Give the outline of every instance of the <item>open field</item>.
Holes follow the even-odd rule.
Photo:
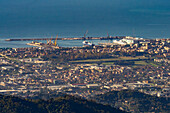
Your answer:
[[[144,61],[135,61],[135,65],[147,65],[149,64]]]
[[[141,66],[144,65],[148,65],[156,67],[161,66],[161,64],[151,61],[145,62],[147,61],[135,61],[135,63],[133,67]]]
[[[94,59],[82,60],[68,61],[71,63],[91,63],[104,62],[109,62],[122,61],[137,61],[146,60],[149,58],[147,57],[140,56],[136,57],[123,57],[115,58],[101,59]]]
[[[151,65],[155,67],[156,67],[160,66],[158,64],[153,62],[149,62],[149,65]]]

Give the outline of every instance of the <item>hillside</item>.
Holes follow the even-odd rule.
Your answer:
[[[108,104],[117,108],[119,108],[126,111],[131,112],[168,112],[166,113],[170,112],[169,105],[170,107],[169,98],[157,98],[159,97],[149,95],[135,91],[129,90],[124,90],[122,91],[115,91],[109,92],[105,94],[101,95],[97,95],[95,98],[99,103]]]
[[[0,95],[0,112],[3,113],[59,113],[57,112],[66,113],[103,113],[107,112],[108,113],[126,113],[124,112],[119,110],[111,107],[112,106],[106,105],[98,104],[92,101],[88,101],[83,99],[67,95],[63,97],[58,97],[54,99],[47,100],[47,101],[38,99],[40,100],[23,99],[16,97]]]

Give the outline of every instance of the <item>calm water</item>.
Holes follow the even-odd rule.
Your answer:
[[[0,48],[6,47],[5,48],[9,47],[11,48],[15,48],[30,47],[34,47],[32,46],[27,45],[25,44],[29,43],[33,41],[14,41],[10,42],[8,41],[0,40],[0,45],[1,43]],[[57,43],[59,46],[64,47],[75,47],[75,46],[79,47],[83,46],[82,40],[58,40]],[[107,42],[105,43],[112,42],[112,40],[89,40],[89,42],[91,42],[96,45],[98,45],[99,41],[100,43],[104,43]],[[41,42],[46,43],[46,41],[42,40],[44,41],[38,41]]]
[[[170,0],[27,0],[29,1],[21,0],[0,0],[0,47],[27,47],[26,42],[5,42],[4,39],[11,38],[34,38],[55,37],[58,33],[59,37],[82,37],[84,33],[88,30],[87,36],[107,36],[107,32],[113,36],[118,36],[122,35],[135,36],[146,38],[170,38]],[[59,45],[64,46],[81,46],[82,42],[78,41],[58,41]]]

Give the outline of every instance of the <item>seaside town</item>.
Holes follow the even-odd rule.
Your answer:
[[[170,0],[79,0],[30,0],[26,1],[22,0],[0,0],[0,91],[0,113],[170,113],[170,20]]]
[[[129,89],[145,93],[151,95],[155,95],[159,97],[170,97],[170,81],[169,77],[170,73],[170,54],[169,50],[170,46],[170,39],[143,39],[130,37],[126,37],[120,40],[114,41],[111,43],[103,43],[99,45],[94,45],[89,42],[84,43],[84,47],[77,47],[67,48],[57,46],[56,42],[53,44],[50,40],[46,46],[40,46],[24,48],[0,48],[0,92],[1,94],[18,96],[26,98],[39,98],[41,94],[44,99],[48,98],[49,96],[56,95],[62,93],[73,95],[77,95],[87,99],[99,94],[103,94],[107,92],[114,91],[119,91]],[[45,45],[38,42],[31,42],[40,45]],[[49,42],[50,42],[52,46],[50,46]]]

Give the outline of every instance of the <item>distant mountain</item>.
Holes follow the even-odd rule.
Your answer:
[[[124,90],[122,91],[115,91],[109,92],[105,94],[101,95],[97,95],[94,99],[100,103],[110,105],[116,107],[114,108],[119,108],[128,112],[154,112],[158,113],[159,112],[163,112],[170,113],[170,108],[169,110],[170,103],[169,98],[161,98],[154,96],[149,95],[135,91],[129,90]]]
[[[37,99],[39,100],[24,99],[17,97],[0,95],[0,112],[3,113],[60,113],[100,113],[126,113],[118,109],[112,108],[111,106],[107,105],[98,104],[93,101],[89,101],[79,98],[67,95],[63,97],[58,97],[54,99],[46,100],[48,101]]]

